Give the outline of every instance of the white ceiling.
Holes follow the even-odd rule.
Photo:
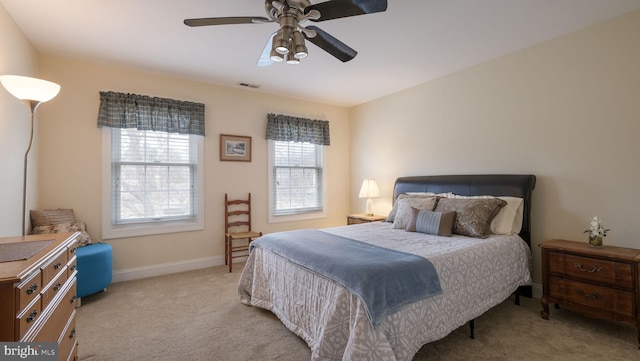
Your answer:
[[[256,63],[269,37],[278,28],[274,23],[214,26],[191,28],[183,24],[184,18],[238,16],[265,16],[263,0],[0,0],[0,2],[40,53],[128,66],[221,85],[236,86],[242,82],[260,86],[259,91],[344,106],[351,106],[372,100],[605,20],[640,9],[640,0],[390,0],[386,12],[313,23],[359,52],[354,60],[345,64],[308,42],[309,56],[298,65],[278,63],[268,67],[256,67]]]

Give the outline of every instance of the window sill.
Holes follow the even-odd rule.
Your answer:
[[[201,220],[192,222],[188,221],[179,221],[171,222],[135,224],[125,225],[103,225],[102,238],[105,239],[111,239],[135,237],[160,234],[175,233],[202,230],[205,228]]]

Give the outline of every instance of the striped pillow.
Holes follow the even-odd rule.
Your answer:
[[[450,237],[452,233],[453,224],[456,216],[456,212],[439,212],[417,209],[412,207],[410,220],[406,230],[412,232],[417,232],[435,235]]]

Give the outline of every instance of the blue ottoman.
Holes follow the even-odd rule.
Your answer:
[[[110,244],[102,243],[97,243],[77,248],[76,252],[77,260],[77,297],[80,298],[104,290],[112,282],[112,248]]]

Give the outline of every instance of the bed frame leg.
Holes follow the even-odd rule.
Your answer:
[[[470,338],[472,339],[476,338],[474,336],[475,320],[473,319],[469,321],[470,334]]]

